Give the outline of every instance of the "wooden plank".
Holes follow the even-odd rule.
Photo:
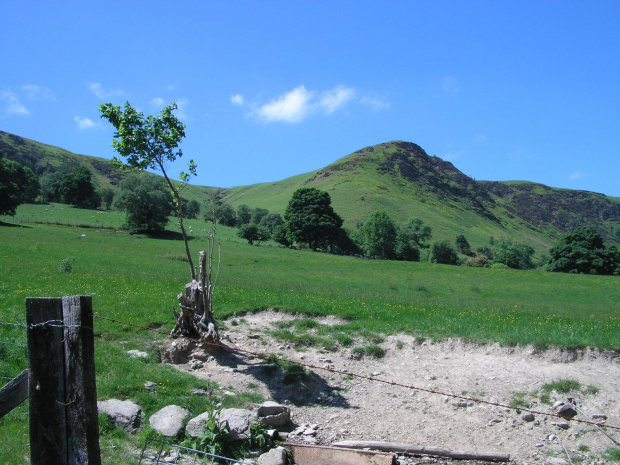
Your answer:
[[[67,448],[68,460],[70,464],[101,465],[100,453],[96,385],[92,300],[92,296],[71,296],[62,298],[63,310],[65,357],[65,383],[67,434]]]
[[[31,465],[67,465],[66,428],[64,380],[64,356],[62,318],[62,300],[58,298],[26,298],[27,335],[29,356],[29,416],[31,460]]]
[[[321,446],[288,443],[284,445],[290,447],[293,457],[294,462],[299,465],[396,465],[396,457],[392,454],[381,452],[358,450]]]
[[[0,419],[22,403],[22,402],[28,398],[28,370],[26,369],[0,389]]]
[[[333,446],[356,449],[372,449],[391,452],[430,455],[462,460],[475,460],[499,462],[508,462],[510,459],[510,454],[484,451],[482,452],[471,452],[453,451],[447,448],[423,446],[414,444],[376,441],[341,441],[333,444]]]

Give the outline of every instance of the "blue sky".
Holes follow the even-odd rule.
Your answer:
[[[556,187],[588,190],[620,197],[620,1],[519,1],[178,1],[24,1],[4,3],[1,18],[0,129],[82,154],[111,158],[113,129],[98,115],[98,103],[130,103],[147,114],[158,113],[164,105],[174,101],[181,107],[177,114],[187,125],[183,163],[170,168],[174,177],[191,157],[199,164],[195,184],[225,187],[275,181],[323,167],[362,147],[400,139],[419,144],[428,153],[450,161],[460,170],[477,180],[528,180]]]

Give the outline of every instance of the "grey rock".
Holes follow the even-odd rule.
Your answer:
[[[123,429],[132,434],[138,432],[142,425],[144,418],[144,413],[138,405],[128,400],[123,401],[116,399],[112,399],[104,401],[98,401],[97,404],[98,411],[107,415],[110,420],[114,422],[116,428]]]
[[[261,455],[258,459],[258,465],[286,465],[287,456],[285,448],[279,447],[278,448],[272,449],[266,453]]]
[[[190,411],[175,405],[168,405],[151,416],[149,420],[150,426],[161,435],[168,437],[177,437],[182,430],[184,419],[190,415]]]
[[[224,439],[231,441],[245,440],[250,439],[250,426],[256,417],[256,412],[245,409],[238,409],[232,408],[230,409],[224,409],[220,411],[218,418],[221,427],[227,427],[229,432]]]
[[[546,460],[546,464],[549,465],[569,465],[569,462],[561,458],[557,457],[551,457]]]
[[[262,424],[275,427],[278,426],[283,426],[290,423],[290,407],[270,401],[267,401],[260,405],[257,412],[258,414],[259,420]]]
[[[208,421],[210,416],[210,412],[205,412],[193,418],[187,423],[185,431],[187,435],[193,438],[196,438],[200,437],[204,430],[204,423]]]
[[[148,357],[148,353],[143,351],[135,350],[137,349],[133,349],[126,352],[128,353],[126,354],[130,355],[131,358],[146,358]]]
[[[569,425],[568,422],[553,422],[552,425],[562,429],[569,429]]]
[[[522,420],[526,421],[527,422],[532,422],[535,420],[535,416],[531,413],[530,412],[526,412],[521,416]]]

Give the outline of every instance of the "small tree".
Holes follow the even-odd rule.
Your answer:
[[[95,190],[92,180],[92,174],[90,170],[84,166],[80,166],[74,172],[64,175],[61,180],[59,189],[63,202],[81,208],[96,208],[100,206],[101,200]]]
[[[473,256],[470,245],[465,236],[461,234],[456,237],[456,246],[458,251],[463,254],[469,256]]]
[[[270,232],[267,228],[258,225],[254,223],[250,223],[242,226],[238,231],[238,236],[242,238],[247,240],[250,245],[253,245],[255,241],[259,242],[267,240],[272,236]]]
[[[505,240],[495,241],[493,252],[494,262],[503,264],[514,269],[529,269],[534,268],[533,257],[535,250],[530,246],[526,244],[513,242]]]
[[[258,225],[265,216],[269,214],[269,212],[267,209],[257,207],[257,208],[253,209],[252,212],[251,218],[251,222]]]
[[[366,256],[386,259],[393,258],[395,255],[397,232],[395,225],[387,213],[383,211],[378,211],[371,214],[361,229],[362,243],[362,247]]]
[[[134,232],[162,232],[168,222],[173,199],[168,189],[160,178],[137,173],[133,173],[120,182],[119,191],[114,200],[114,209],[126,212],[128,227]]]
[[[9,215],[14,216],[16,213],[16,208],[23,203],[34,201],[39,192],[39,185],[31,169],[23,166],[15,161],[3,159],[3,155],[0,150],[0,215]]]
[[[240,227],[251,222],[252,215],[252,211],[248,205],[243,204],[238,206],[236,216],[236,223],[237,227]]]
[[[331,198],[328,193],[314,188],[300,188],[294,192],[289,202],[284,216],[289,240],[308,244],[309,248],[315,250],[322,245],[332,245],[339,236],[343,221],[341,217],[334,211],[331,205]]]
[[[102,188],[98,193],[98,194],[101,199],[102,205],[105,207],[106,211],[110,209],[113,203],[114,197],[114,191],[110,188]]]
[[[450,242],[446,241],[438,241],[433,244],[431,250],[430,262],[441,264],[458,265],[459,261],[457,252],[454,247]]]
[[[196,219],[200,213],[201,208],[199,202],[193,199],[186,203],[186,205],[185,210],[187,218],[190,219]]]
[[[598,274],[620,274],[620,254],[616,246],[605,244],[603,238],[599,232],[590,227],[580,227],[562,236],[550,251],[550,256],[547,263],[547,269],[551,271],[573,273]]]
[[[167,164],[175,161],[182,156],[182,151],[178,147],[185,135],[185,126],[173,113],[178,107],[174,102],[164,108],[158,117],[150,115],[145,118],[142,112],[138,112],[127,101],[123,107],[106,103],[99,106],[102,117],[108,120],[116,129],[112,146],[126,160],[122,161],[115,158],[112,160],[118,165],[142,170],[151,169],[161,171],[173,195],[177,210],[180,228],[183,236],[192,279],[196,279],[195,269],[189,248],[188,239],[183,220],[183,204],[180,193],[189,181],[191,175],[196,175],[196,165],[192,159],[188,165],[189,173],[181,172],[180,177],[182,182],[181,186],[175,185],[169,177],[167,171]]]
[[[276,227],[284,224],[284,221],[281,215],[276,213],[269,213],[263,217],[260,221],[259,225],[268,228],[272,234]]]
[[[205,216],[205,221],[212,221],[214,217],[218,223],[225,226],[234,227],[236,224],[236,213],[233,207],[228,204],[224,203],[216,203],[213,208],[213,212],[208,212]]]

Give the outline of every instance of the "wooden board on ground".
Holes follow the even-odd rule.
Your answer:
[[[390,453],[340,448],[300,444],[294,444],[288,443],[284,445],[291,448],[294,461],[297,465],[396,465],[396,456]]]

